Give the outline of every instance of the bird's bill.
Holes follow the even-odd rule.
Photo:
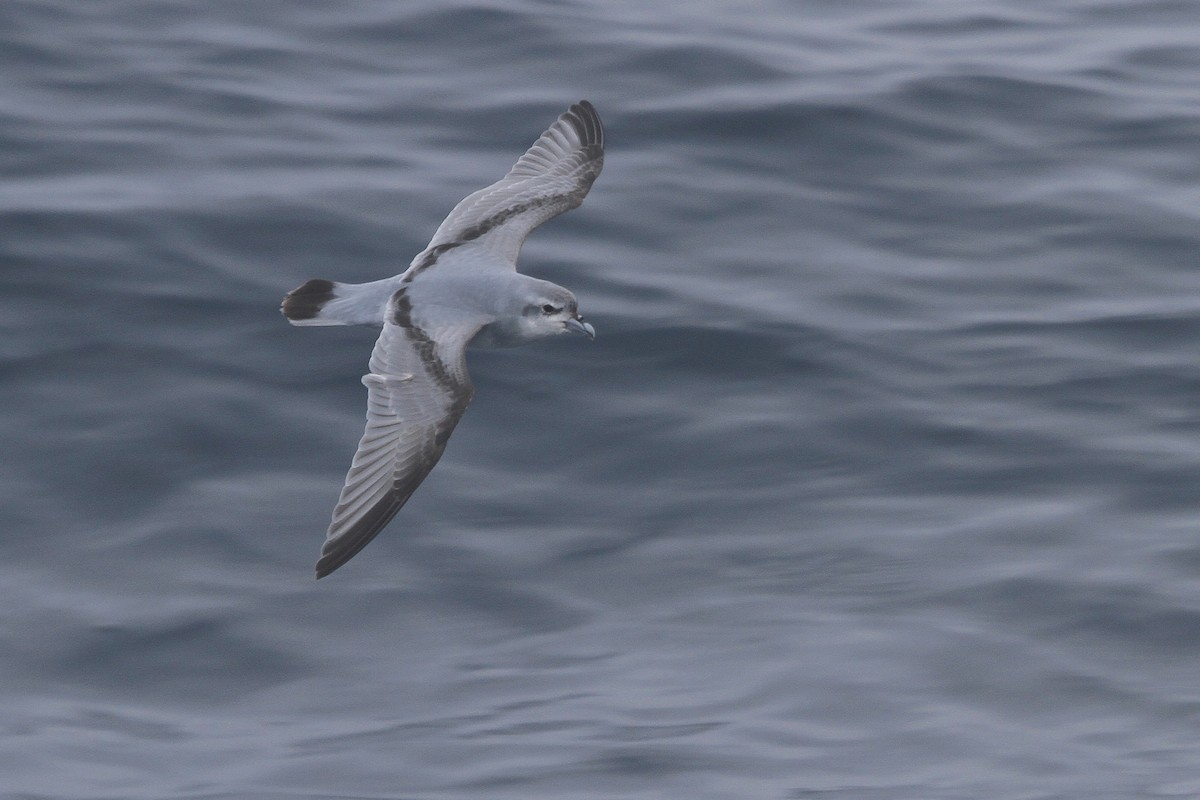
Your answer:
[[[585,335],[594,341],[595,335],[595,331],[592,325],[577,318],[569,319],[564,323],[567,330]]]

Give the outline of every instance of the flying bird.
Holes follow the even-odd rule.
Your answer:
[[[572,105],[536,141],[501,180],[462,199],[441,224],[429,244],[400,275],[359,285],[316,278],[286,294],[280,310],[293,326],[362,325],[383,326],[362,381],[368,392],[366,427],[337,503],[315,571],[318,579],[338,569],[367,545],[392,519],[438,462],[449,438],[474,395],[465,360],[465,348],[517,346],[566,333],[578,333],[594,339],[595,329],[579,315],[576,297],[564,287],[517,273],[516,263],[522,243],[537,225],[580,205],[603,166],[604,133],[599,115],[588,101]]]

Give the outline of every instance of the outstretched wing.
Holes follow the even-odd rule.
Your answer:
[[[580,205],[603,166],[604,132],[598,113],[588,101],[583,101],[571,107],[557,119],[516,163],[503,179],[470,195],[459,203],[439,227],[427,248],[414,259],[409,272],[418,272],[432,265],[439,255],[449,249],[468,244],[478,245],[503,258],[514,269],[521,245],[533,229],[550,218]]]
[[[484,319],[464,319],[423,329],[412,320],[405,293],[399,291],[389,306],[388,316],[370,359],[369,373],[361,379],[368,390],[367,424],[338,501],[316,569],[318,579],[330,573],[351,559],[385,527],[438,462],[448,439],[471,400],[473,390],[465,365],[465,346],[484,323]]]

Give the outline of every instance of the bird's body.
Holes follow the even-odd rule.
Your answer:
[[[317,568],[318,579],[335,570],[361,550],[394,516],[437,462],[474,392],[464,363],[467,346],[509,347],[573,331],[594,337],[594,330],[579,317],[575,295],[560,286],[517,273],[516,260],[527,233],[544,221],[580,204],[603,165],[603,129],[594,108],[584,100],[561,115],[500,181],[463,199],[440,226],[430,243],[401,275],[360,285],[313,279],[286,295],[281,310],[294,325],[365,324],[383,326],[362,381],[368,390],[367,425],[334,513]]]

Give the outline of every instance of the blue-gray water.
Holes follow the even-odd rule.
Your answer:
[[[182,798],[814,798],[844,800],[1193,798],[1200,791],[1200,9],[1191,1],[601,2],[182,2],[10,0],[0,6],[0,609],[0,797],[32,800]],[[608,125],[608,164],[583,207],[537,231],[524,250],[523,269],[573,288],[600,336],[471,357],[477,397],[439,467],[382,537],[335,575],[316,583],[311,570],[362,424],[371,329],[292,329],[276,311],[282,294],[311,276],[362,282],[399,272],[461,196],[496,179],[555,116],[579,97],[593,100]]]

